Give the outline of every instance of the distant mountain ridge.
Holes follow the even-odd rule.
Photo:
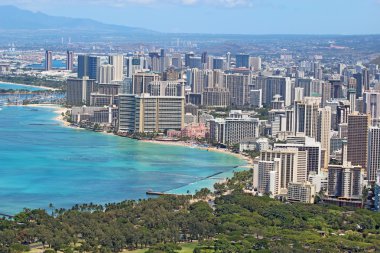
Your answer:
[[[116,32],[124,33],[147,34],[157,34],[157,32],[146,29],[126,26],[106,24],[91,19],[73,18],[54,16],[49,15],[39,12],[34,12],[22,9],[9,5],[0,6],[0,30],[6,31],[9,30],[71,30],[79,31]]]

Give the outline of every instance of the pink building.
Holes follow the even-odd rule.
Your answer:
[[[208,133],[208,129],[205,124],[199,123],[200,124],[194,123],[187,125],[186,127],[182,129],[182,137],[187,137],[191,139],[197,139],[206,138],[206,137]]]
[[[167,137],[172,138],[181,138],[181,131],[173,130],[168,130],[167,133]]]

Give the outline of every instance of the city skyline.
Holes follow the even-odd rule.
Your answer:
[[[379,34],[376,24],[377,13],[380,8],[380,2],[376,0],[352,1],[348,4],[344,0],[329,1],[325,0],[317,1],[311,1],[291,0],[287,1],[271,0],[264,1],[256,0],[221,0],[215,1],[203,0],[167,0],[163,1],[151,0],[118,0],[106,1],[100,0],[70,1],[42,0],[33,1],[27,0],[3,0],[2,5],[10,4],[26,10],[39,11],[50,15],[92,19],[106,23],[144,28],[166,33],[200,33],[223,34]],[[82,12],[84,7],[87,12]]]

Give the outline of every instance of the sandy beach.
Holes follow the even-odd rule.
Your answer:
[[[169,141],[147,140],[140,140],[140,141],[153,144],[164,145],[178,146],[190,148],[194,148],[210,152],[216,152],[234,156],[246,161],[247,163],[246,168],[253,166],[253,160],[248,157],[241,154],[232,152],[226,149],[222,149],[214,147],[204,147],[199,145],[194,142],[174,141]],[[58,115],[54,119],[60,122],[63,126],[67,127],[71,127],[69,122],[66,121],[62,115],[62,113],[66,113],[69,109],[63,107],[55,104],[31,104],[27,105],[22,106],[34,107],[45,108],[49,108],[54,109],[54,112]],[[114,135],[113,133],[109,133],[104,131],[99,133],[110,135]]]
[[[168,141],[148,140],[140,140],[140,141],[148,143],[163,145],[178,146],[190,148],[194,148],[210,152],[216,152],[234,156],[246,161],[247,165],[241,167],[245,167],[250,168],[253,164],[253,160],[248,157],[241,154],[232,152],[226,149],[222,149],[214,147],[205,147],[201,146],[194,142],[174,141]],[[22,106],[34,107],[45,108],[49,108],[54,109],[54,112],[58,115],[54,119],[60,122],[63,126],[67,127],[71,127],[69,122],[66,121],[62,115],[62,113],[66,113],[69,109],[60,106],[55,104],[31,104],[27,105]],[[100,132],[100,133],[109,135],[113,135],[117,136],[116,134],[105,132]],[[74,127],[72,128],[78,128]]]
[[[9,82],[5,82],[1,81],[0,84],[11,84],[17,86],[28,86],[36,88],[40,88],[42,89],[54,91],[59,90],[59,89],[43,86],[38,86],[34,85],[24,84]]]
[[[57,115],[54,119],[58,121],[63,125],[67,127],[71,126],[70,125],[70,123],[64,120],[64,118],[62,115],[62,113],[66,113],[69,109],[63,107],[55,104],[29,104],[27,105],[17,105],[20,106],[30,107],[43,108],[47,108],[54,109],[54,113],[58,114]]]
[[[215,152],[222,153],[230,155],[232,155],[246,161],[247,163],[247,167],[251,165],[253,165],[253,161],[250,158],[239,153],[234,153],[226,149],[221,149],[214,147],[204,147],[200,146],[195,143],[180,141],[167,141],[147,140],[140,140],[143,142],[155,144],[164,145],[179,146],[191,148],[194,148],[211,152]]]

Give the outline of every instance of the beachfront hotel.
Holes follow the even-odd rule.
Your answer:
[[[139,95],[133,94],[119,95],[119,131],[122,132],[136,133],[157,132],[164,132],[168,130],[180,130],[184,128],[185,116],[185,107],[184,84],[180,81],[152,81],[146,86],[146,90],[150,93],[143,93]]]

